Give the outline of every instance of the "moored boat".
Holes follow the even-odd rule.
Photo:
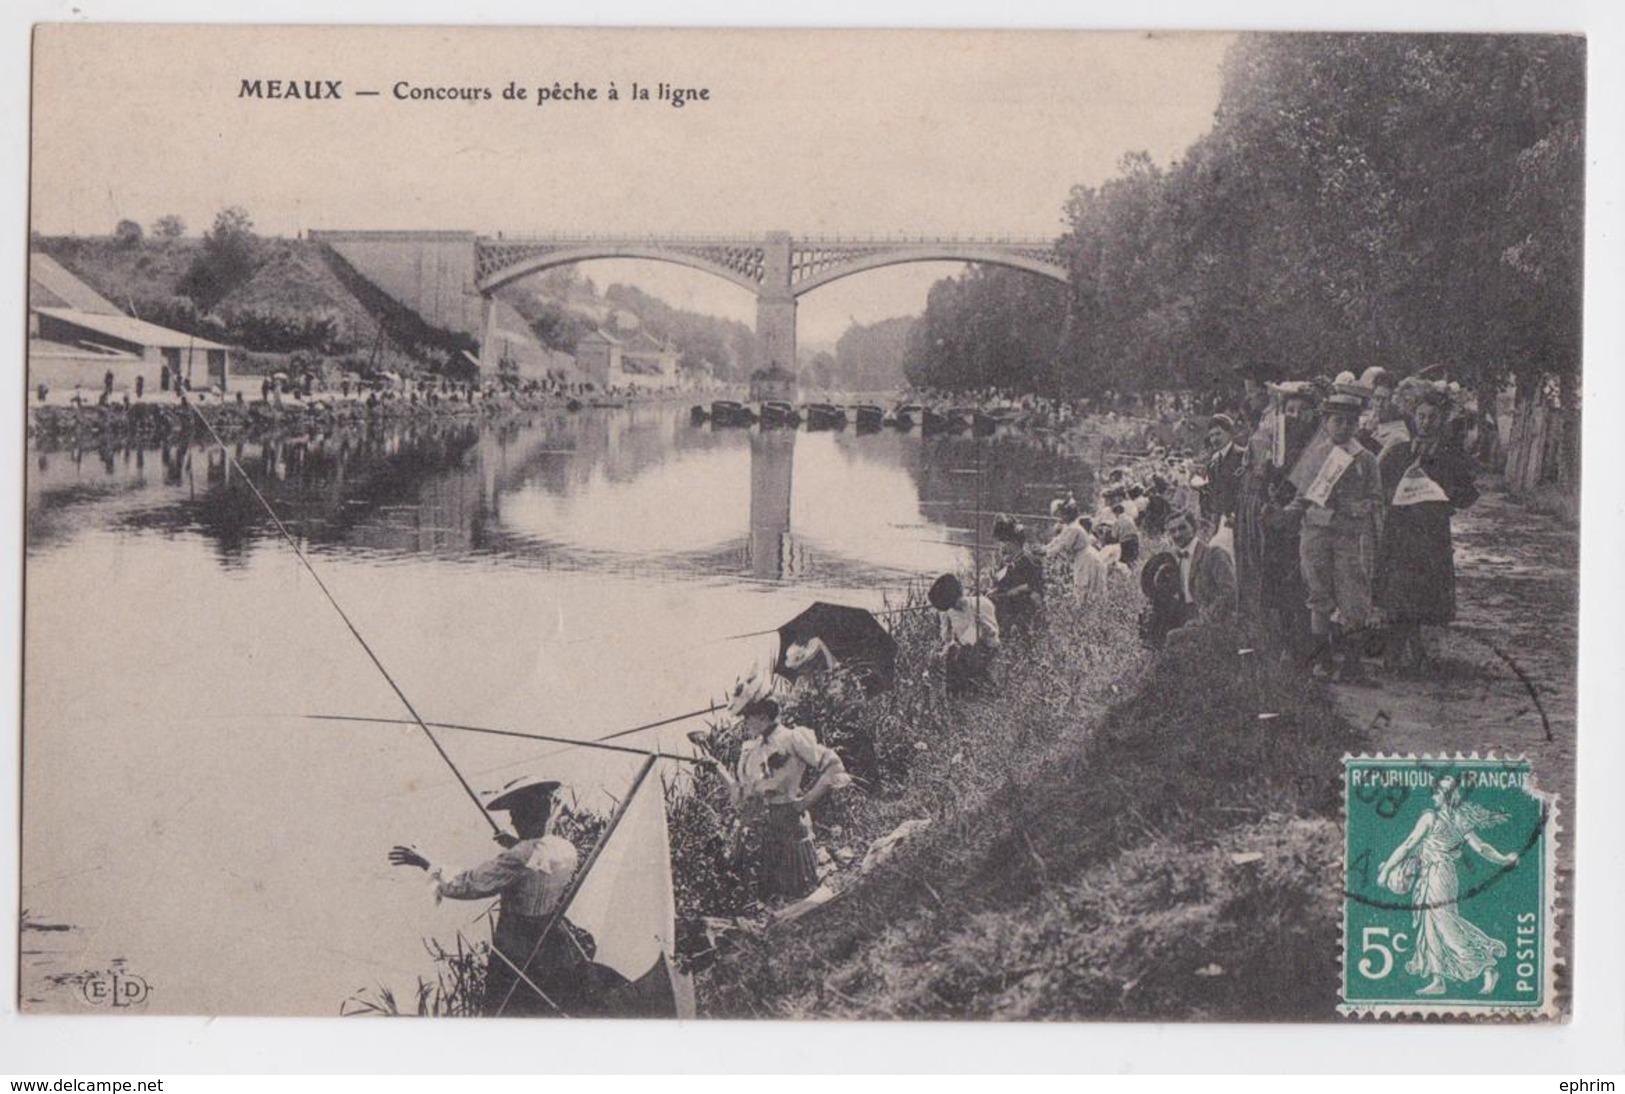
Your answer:
[[[844,409],[833,404],[821,403],[813,403],[804,407],[808,430],[841,429],[845,427],[848,419]]]
[[[748,427],[756,422],[756,414],[748,406],[733,400],[716,400],[711,405],[711,421],[713,428],[722,427]]]
[[[760,423],[763,428],[795,428],[801,424],[801,416],[791,403],[780,401],[762,402],[760,413]]]

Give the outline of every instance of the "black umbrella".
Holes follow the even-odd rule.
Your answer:
[[[826,667],[822,657],[794,669],[785,662],[791,648],[817,638],[828,648],[838,670],[852,674],[871,693],[890,689],[895,684],[897,643],[869,610],[823,602],[815,603],[779,628],[780,652],[775,672],[793,681],[801,673]]]

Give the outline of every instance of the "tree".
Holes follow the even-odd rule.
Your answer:
[[[245,209],[233,205],[218,213],[211,229],[204,235],[202,249],[180,285],[180,291],[193,299],[201,310],[207,312],[253,275],[258,266],[259,240],[253,230],[253,221]]]
[[[166,240],[181,238],[185,235],[186,225],[182,218],[174,214],[168,214],[158,218],[152,225],[152,234],[158,238]]]
[[[143,230],[140,224],[130,219],[120,219],[114,230],[114,239],[118,246],[127,248],[138,246],[143,239]]]

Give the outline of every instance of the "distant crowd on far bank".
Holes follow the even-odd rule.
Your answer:
[[[291,375],[281,372],[260,376],[236,376],[227,384],[196,385],[166,370],[156,391],[139,377],[119,390],[109,369],[99,390],[87,391],[83,385],[56,392],[44,383],[35,384],[29,420],[30,434],[42,437],[142,435],[162,436],[192,429],[199,413],[222,432],[266,428],[288,429],[425,417],[473,415],[494,416],[515,412],[550,410],[575,411],[594,406],[617,407],[684,397],[689,393],[633,389],[599,390],[595,384],[551,377],[522,383],[458,381],[445,376],[401,377],[390,374],[370,379],[347,375],[335,381],[314,370]]]

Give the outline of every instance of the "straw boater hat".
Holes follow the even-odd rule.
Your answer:
[[[1356,395],[1339,391],[1325,399],[1324,408],[1329,414],[1346,413],[1352,413],[1357,415],[1364,409],[1365,403],[1364,399]]]
[[[1373,393],[1371,388],[1357,380],[1351,371],[1345,371],[1338,374],[1333,383],[1333,395],[1327,398],[1325,406],[1330,410],[1333,406],[1333,400],[1339,396],[1349,397],[1358,400],[1363,407],[1364,401]]]
[[[561,782],[534,775],[518,777],[505,785],[488,801],[485,807],[490,812],[510,810],[523,799],[539,795],[552,796],[561,786]]]
[[[730,692],[727,707],[729,713],[735,716],[743,715],[749,707],[771,697],[773,686],[771,670],[764,671],[762,665],[756,665],[738,678]]]

